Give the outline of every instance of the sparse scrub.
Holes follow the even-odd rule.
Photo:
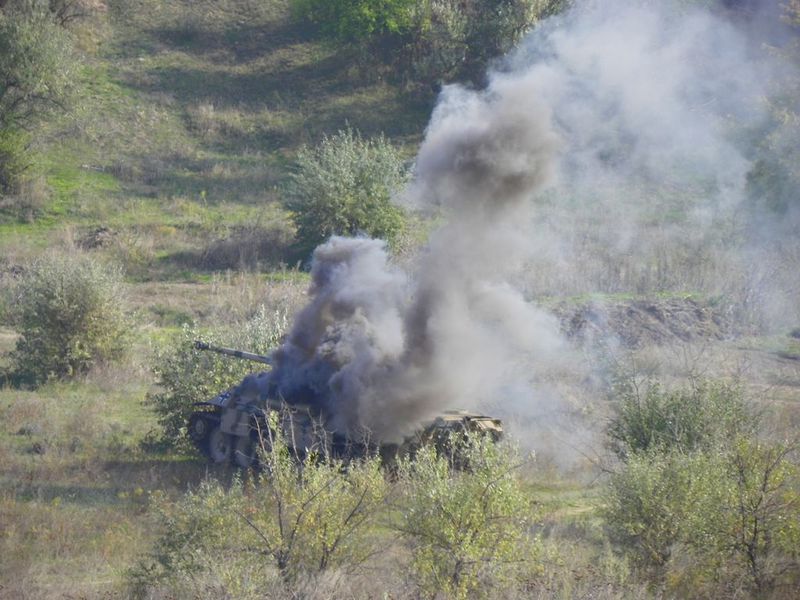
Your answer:
[[[262,307],[253,318],[238,327],[206,331],[187,325],[168,343],[156,351],[152,367],[161,390],[150,395],[147,401],[158,416],[161,428],[160,441],[170,446],[187,447],[183,434],[194,402],[206,401],[241,381],[245,375],[257,370],[257,366],[253,363],[198,350],[194,347],[194,341],[200,339],[211,343],[238,348],[264,355],[276,347],[288,326],[287,313],[278,311],[270,313]]]
[[[149,589],[161,585],[190,594],[204,592],[203,586],[213,585],[219,592],[240,597],[261,597],[269,589],[286,590],[286,595],[306,578],[332,569],[355,573],[377,550],[377,542],[385,543],[376,522],[384,507],[389,488],[376,456],[345,465],[340,462],[309,455],[299,464],[282,436],[274,418],[264,444],[272,449],[263,455],[264,471],[243,482],[236,479],[228,489],[207,480],[196,493],[190,493],[177,504],[162,503],[163,534],[148,559],[131,573],[135,595],[145,596]]]
[[[124,304],[125,299],[119,271],[113,267],[103,265],[87,256],[78,253],[62,255],[51,254],[36,261],[27,268],[13,290],[13,311],[14,321],[20,334],[13,356],[17,377],[30,382],[39,383],[51,378],[73,377],[88,371],[92,366],[119,358],[125,349],[129,327]]]
[[[298,154],[295,167],[285,191],[287,207],[294,212],[298,233],[298,256],[305,260],[315,247],[333,235],[353,236],[363,234],[384,239],[391,244],[403,230],[405,222],[403,210],[391,202],[392,196],[399,191],[407,180],[408,174],[396,149],[383,137],[368,140],[352,130],[348,129],[326,138],[315,148],[304,147]]]
[[[273,224],[245,226],[233,228],[229,235],[212,243],[203,253],[201,263],[204,268],[210,269],[265,270],[279,267],[288,257],[290,247],[294,239],[293,227],[287,223],[278,221]]]

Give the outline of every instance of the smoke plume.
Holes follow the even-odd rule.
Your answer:
[[[330,415],[333,429],[352,436],[367,430],[382,440],[398,439],[445,407],[476,408],[500,397],[508,409],[534,414],[560,403],[559,395],[538,380],[544,369],[563,366],[567,352],[556,320],[529,301],[531,297],[598,292],[652,293],[690,291],[721,295],[744,307],[754,296],[767,297],[784,316],[798,287],[797,268],[780,262],[788,244],[796,250],[797,201],[778,219],[755,219],[751,187],[755,168],[774,122],[773,86],[791,73],[754,35],[770,36],[759,11],[759,23],[714,3],[610,1],[576,3],[570,11],[539,25],[516,52],[489,74],[486,89],[475,91],[452,85],[443,89],[417,157],[414,180],[400,200],[415,208],[441,211],[446,224],[434,233],[413,267],[405,272],[391,265],[382,241],[333,238],[314,252],[309,304],[298,317],[266,381],[269,394],[317,406]],[[766,280],[754,259],[773,261],[782,276]],[[763,244],[763,239],[779,239],[783,245]]]
[[[384,244],[377,240],[333,238],[313,253],[311,300],[298,317],[284,345],[275,354],[275,367],[269,379],[272,391],[291,402],[311,403],[326,411],[335,430],[355,436],[363,429],[383,440],[398,439],[436,412],[453,405],[474,406],[506,382],[525,357],[548,354],[558,341],[557,322],[532,306],[509,284],[509,278],[526,254],[529,199],[551,181],[558,149],[557,139],[551,130],[549,109],[538,102],[536,89],[527,80],[503,80],[478,93],[453,86],[444,90],[417,159],[415,181],[406,193],[406,201],[417,206],[436,206],[445,212],[447,224],[435,233],[409,275],[389,265]]]

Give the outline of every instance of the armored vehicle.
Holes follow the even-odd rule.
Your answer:
[[[302,460],[310,451],[334,458],[351,459],[377,452],[387,462],[393,462],[399,455],[412,453],[422,445],[433,444],[440,450],[446,451],[453,433],[474,433],[488,436],[494,441],[499,441],[504,433],[500,419],[464,411],[450,410],[438,415],[400,443],[384,443],[379,440],[351,439],[341,434],[328,431],[326,427],[327,416],[318,409],[307,404],[291,403],[274,398],[264,398],[257,381],[267,373],[248,376],[240,384],[221,393],[208,401],[196,403],[188,423],[188,435],[200,451],[213,463],[231,462],[245,469],[255,464],[260,446],[268,450],[272,434],[270,427],[277,424],[291,451]],[[195,348],[270,365],[270,357],[221,347],[197,341]]]

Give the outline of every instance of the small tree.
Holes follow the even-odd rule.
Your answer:
[[[9,3],[0,13],[0,194],[7,192],[13,188],[20,174],[28,165],[23,155],[27,148],[31,128],[45,115],[54,108],[63,108],[66,100],[73,67],[71,39],[67,31],[57,26],[45,2],[16,0]]]
[[[302,258],[306,258],[315,247],[333,235],[353,235],[364,234],[385,239],[391,244],[403,229],[405,221],[403,210],[391,203],[391,198],[407,181],[408,174],[398,153],[383,136],[369,141],[349,129],[326,138],[315,148],[304,147],[298,154],[295,169],[286,188],[286,204],[294,213],[298,231],[298,249]]]
[[[120,357],[124,350],[128,328],[124,307],[124,296],[120,271],[116,268],[105,266],[83,254],[63,255],[51,254],[33,263],[25,272],[13,291],[13,317],[20,334],[13,356],[17,375],[23,379],[38,383],[51,378],[71,377],[85,372],[93,365]]]
[[[730,447],[717,461],[719,475],[699,481],[690,516],[685,525],[685,543],[693,559],[693,571],[708,574],[729,592],[744,588],[759,596],[768,595],[782,585],[791,588],[800,585],[800,471],[796,462],[797,444],[772,443],[740,436],[731,442]]]
[[[454,598],[474,597],[488,591],[482,585],[488,578],[500,583],[510,575],[512,566],[524,555],[529,561],[531,547],[522,550],[525,545],[533,542],[527,536],[527,526],[532,516],[531,507],[515,471],[521,464],[519,458],[505,446],[498,445],[483,436],[468,436],[465,441],[458,440],[460,460],[470,467],[467,471],[455,470],[450,460],[430,447],[422,448],[414,457],[399,462],[399,481],[404,494],[399,508],[396,527],[409,542],[413,556],[411,569],[413,578],[425,596],[433,598],[438,592]]]

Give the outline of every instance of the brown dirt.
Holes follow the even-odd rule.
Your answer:
[[[636,348],[651,344],[662,345],[678,341],[685,342],[700,340],[722,340],[733,336],[732,324],[726,317],[715,309],[692,298],[671,298],[652,300],[591,301],[579,304],[561,302],[554,311],[561,321],[562,331],[571,339],[583,342],[615,340],[625,347]]]

